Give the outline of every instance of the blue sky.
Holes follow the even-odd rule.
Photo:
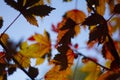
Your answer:
[[[42,34],[45,28],[49,33],[50,31],[50,35],[52,36],[51,38],[54,42],[56,39],[56,35],[55,33],[51,31],[51,24],[53,24],[58,25],[56,24],[62,20],[62,17],[66,11],[73,9],[75,9],[75,2],[76,0],[71,1],[73,2],[66,3],[61,0],[50,0],[52,1],[50,5],[51,6],[57,9],[55,10],[54,10],[48,15],[50,16],[47,16],[42,19],[41,19],[38,17],[37,19],[39,23],[39,27],[37,27],[30,25],[22,15],[18,18],[18,19],[11,27],[6,33],[9,34],[10,39],[11,39],[17,42],[18,41],[22,39],[25,40],[30,36],[34,34],[35,32],[40,33]],[[9,6],[6,5],[6,3],[4,3],[4,0],[0,0],[0,16],[2,16],[4,21],[4,23],[2,29],[0,29],[0,33],[2,33],[6,28],[13,20],[19,13],[19,12]],[[79,43],[81,48],[82,47],[87,47],[83,45],[86,43],[85,42],[86,39],[87,41],[88,35],[88,31],[82,30],[80,35],[73,40],[73,43]],[[29,79],[26,75],[25,73],[18,69],[14,74],[9,77],[8,76],[8,80],[25,80],[26,78]],[[78,0],[78,1],[77,9],[84,10],[82,11],[87,12],[85,0]],[[44,66],[39,67],[40,71],[40,75],[39,78],[42,77],[43,77],[44,73],[45,71],[46,73],[46,69],[50,69],[49,68],[47,64],[42,65]],[[85,50],[81,50],[82,52],[87,53],[89,53]]]

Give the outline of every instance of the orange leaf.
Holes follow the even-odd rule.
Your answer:
[[[65,69],[67,70],[58,71],[60,70],[60,66],[59,65],[55,65],[53,68],[48,71],[45,75],[45,80],[69,80],[68,77],[68,76],[71,72],[71,69],[69,68]]]

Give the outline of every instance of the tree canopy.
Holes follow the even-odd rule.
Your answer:
[[[44,30],[39,30],[43,32],[44,33],[40,33],[36,32],[28,37],[26,40],[20,40],[16,42],[11,38],[7,32],[20,17],[21,16],[31,25],[35,28],[40,26],[39,19],[44,19],[47,15],[48,19],[49,17],[52,13],[57,8],[51,5],[52,0],[4,0],[5,6],[10,6],[8,7],[12,8],[18,12],[18,16],[5,28],[5,30],[0,33],[0,44],[1,48],[0,53],[0,80],[8,80],[8,76],[13,75],[11,74],[16,74],[18,73],[14,73],[17,69],[21,69],[29,78],[31,80],[87,80],[112,80],[116,80],[120,79],[120,22],[120,1],[118,0],[85,0],[86,6],[85,4],[86,10],[88,12],[84,12],[84,10],[76,8],[79,6],[78,0],[74,0],[75,1],[74,8],[72,9],[67,10],[63,15],[61,19],[62,20],[57,23],[52,23],[50,26],[51,30],[47,30],[47,26],[44,27]],[[42,73],[39,68],[40,65],[43,65],[43,63],[46,63],[50,68],[45,74],[44,76],[38,77],[39,74]],[[88,54],[92,55],[91,50],[94,51],[97,56],[90,56],[86,55],[86,52],[82,51],[80,46],[85,46],[84,49],[86,49]],[[4,28],[4,17],[0,16],[0,29]],[[73,0],[62,0],[64,4],[68,4],[72,2]],[[88,30],[88,36],[85,36],[80,37],[81,34],[84,34],[83,31],[87,33]],[[85,43],[85,45],[81,45],[79,42],[75,43],[76,37],[78,41]],[[24,24],[21,23],[20,31],[22,32]],[[83,37],[87,38],[86,42],[82,41]],[[55,34],[56,35],[55,40],[53,40],[53,34]],[[103,60],[104,59],[103,63],[100,62],[102,56]],[[34,60],[34,65],[32,65],[32,60]],[[113,37],[117,35],[117,38]],[[53,17],[57,17],[55,16],[53,15]],[[108,17],[107,19],[104,17]],[[13,35],[17,36],[17,34]],[[26,32],[27,34],[27,29]]]

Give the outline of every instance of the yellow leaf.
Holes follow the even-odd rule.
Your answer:
[[[30,66],[30,58],[22,55],[23,54],[17,53],[14,55],[14,57],[19,63],[22,67],[27,68]]]
[[[4,42],[2,43],[6,45],[9,38],[10,37],[6,34],[3,34],[1,38],[1,41]],[[0,34],[0,36],[1,36],[1,35]]]
[[[65,70],[58,71],[60,70],[60,66],[59,65],[55,65],[54,67],[47,72],[45,76],[45,80],[69,80],[68,77],[68,76],[71,72],[71,70],[72,69],[68,68]]]
[[[97,6],[97,11],[100,15],[104,15],[105,11],[106,6],[105,8],[106,5],[105,2],[106,4],[106,0],[99,0],[99,6]]]
[[[87,77],[86,76],[85,80],[89,80],[93,79],[91,80],[96,80],[98,77],[100,73],[100,67],[93,62],[90,61],[88,62],[84,65],[83,66],[80,70],[84,72],[88,72],[89,73]]]
[[[42,64],[44,62],[44,58],[36,58],[36,65]]]

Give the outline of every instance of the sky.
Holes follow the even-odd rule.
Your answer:
[[[53,31],[52,33],[51,27],[51,23],[52,24],[58,25],[56,24],[62,20],[62,17],[66,11],[71,10],[76,8],[75,4],[77,0],[73,0],[72,2],[66,3],[61,0],[50,0],[52,1],[50,5],[51,6],[55,8],[56,8],[56,9],[52,11],[49,15],[50,16],[47,16],[41,19],[42,18],[37,17],[37,19],[39,23],[39,27],[34,26],[30,25],[22,15],[18,18],[12,26],[8,29],[6,33],[9,34],[10,39],[16,42],[19,42],[20,39],[25,40],[32,35],[37,32],[38,33],[42,34],[45,28],[48,31],[52,37],[51,38],[52,41],[54,42],[56,39],[56,35]],[[0,0],[0,16],[2,16],[4,21],[3,26],[0,30],[0,34],[4,31],[9,24],[14,20],[19,13],[19,12],[4,3],[4,0]],[[80,47],[87,47],[83,45],[85,44],[85,42],[88,38],[88,32],[89,31],[81,29],[81,34],[73,40],[73,43],[79,43],[80,45]],[[8,80],[24,80],[29,79],[25,73],[18,69],[17,70],[13,75],[12,75],[8,77]],[[77,7],[77,9],[84,11],[85,13],[87,12],[85,0],[78,0]],[[43,64],[40,68],[39,66],[40,71],[40,75],[37,77],[39,78],[43,77],[45,73],[49,68],[47,64]],[[87,53],[89,52],[85,50],[87,49],[82,49],[79,51],[86,53]],[[90,53],[89,55],[91,55]],[[34,61],[33,62],[34,64]]]

